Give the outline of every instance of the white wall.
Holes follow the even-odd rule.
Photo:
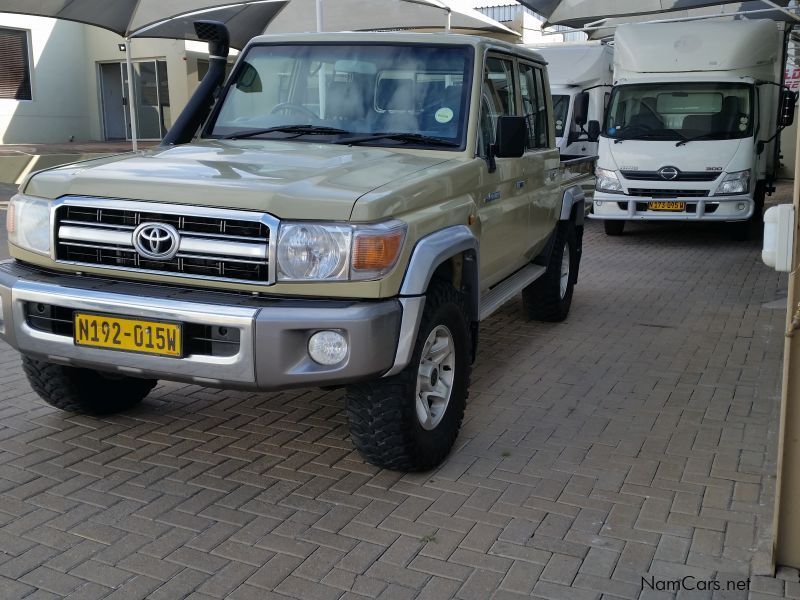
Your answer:
[[[32,74],[32,101],[0,99],[0,143],[57,142],[67,142],[72,135],[77,140],[87,139],[90,131],[90,117],[88,93],[85,84],[85,71],[87,59],[83,33],[84,26],[70,22],[29,16],[0,13],[0,26],[24,29],[30,32],[31,59],[34,67]]]
[[[32,50],[32,101],[0,100],[0,144],[53,143],[79,142],[104,139],[98,63],[125,60],[125,55],[117,46],[125,40],[114,33],[98,28],[60,20],[5,13],[0,13],[0,26],[29,30]],[[134,59],[164,59],[167,63],[172,119],[176,118],[196,86],[196,73],[189,74],[190,66],[196,67],[196,53],[187,60],[186,41],[142,38],[133,40],[132,51]]]

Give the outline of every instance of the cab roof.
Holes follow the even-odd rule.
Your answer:
[[[267,44],[298,43],[348,43],[352,44],[365,43],[392,43],[430,45],[428,44],[470,46],[480,50],[490,49],[511,54],[544,64],[545,60],[538,52],[517,44],[513,44],[485,36],[440,32],[430,33],[404,32],[321,32],[263,35],[253,38],[248,44],[244,50],[253,45]]]

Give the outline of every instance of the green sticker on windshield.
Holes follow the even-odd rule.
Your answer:
[[[454,118],[454,113],[452,109],[448,107],[442,107],[436,111],[435,115],[435,119],[438,123],[442,123],[442,124],[450,122]]]

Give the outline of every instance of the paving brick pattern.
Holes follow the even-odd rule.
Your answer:
[[[659,581],[684,577],[737,582],[764,569],[770,538],[786,280],[760,264],[758,242],[732,243],[724,226],[636,225],[620,238],[607,238],[594,222],[587,229],[585,259],[570,318],[563,324],[528,323],[517,300],[482,325],[480,352],[463,430],[453,455],[436,472],[409,475],[379,470],[363,462],[348,439],[340,391],[303,390],[272,394],[221,391],[170,383],[160,385],[143,405],[126,414],[107,418],[67,415],[40,403],[25,382],[17,355],[0,344],[0,598],[163,599],[318,599],[399,598],[522,599],[799,598],[798,571],[782,568],[776,577],[752,577],[747,591],[658,591],[643,587],[642,576]]]

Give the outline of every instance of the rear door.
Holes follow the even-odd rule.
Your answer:
[[[524,185],[530,196],[530,216],[529,241],[537,252],[543,247],[560,215],[560,153],[554,146],[552,138],[552,107],[549,102],[546,74],[542,65],[520,59],[519,65],[521,108],[521,115],[525,117],[528,131],[528,142],[523,162],[523,175]]]

